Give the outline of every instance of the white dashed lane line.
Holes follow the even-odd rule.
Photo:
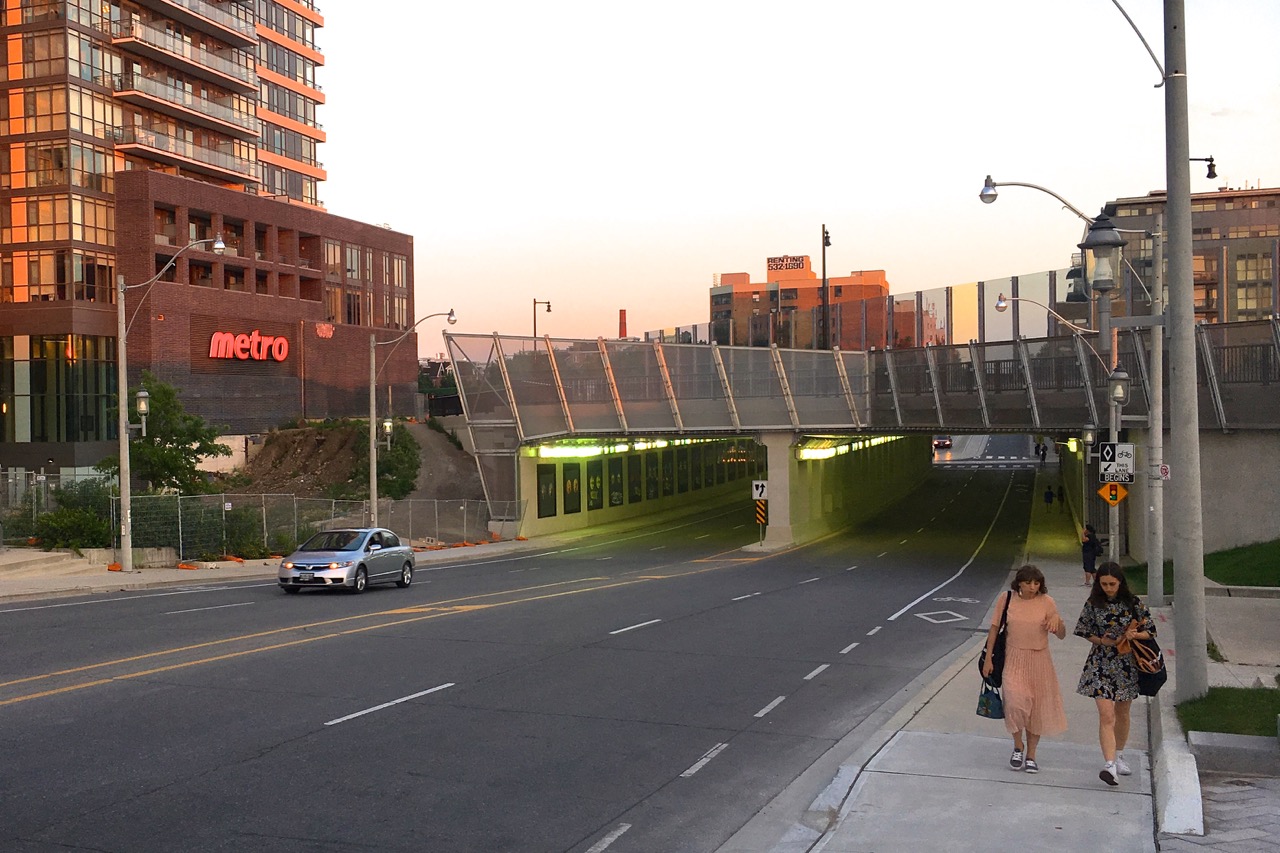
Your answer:
[[[814,582],[820,580],[820,577],[815,577],[801,582],[796,585],[802,585]]]
[[[728,743],[719,743],[706,753],[693,765],[681,774],[681,778],[687,778],[692,776],[727,747]]]
[[[840,651],[840,654],[844,655],[848,653],[860,645],[860,642],[854,642]]]
[[[730,600],[735,602],[745,600],[749,598],[761,595],[761,592],[755,592],[734,598]]]
[[[786,698],[786,696],[779,696],[759,711],[754,716],[757,718],[762,718],[783,702]]]
[[[882,626],[878,626],[867,632],[867,636],[872,636],[879,632]]]
[[[828,663],[819,666],[803,678],[805,680],[811,680],[829,667]]]
[[[342,723],[361,716],[391,707],[395,705],[452,687],[456,683],[446,683],[441,685],[369,708],[326,722],[324,726],[330,726]]]
[[[616,635],[661,622],[661,619],[655,619],[629,626],[627,627],[609,632],[610,635]]]

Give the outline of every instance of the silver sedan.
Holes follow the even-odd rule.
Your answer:
[[[415,561],[413,550],[391,531],[383,528],[361,528],[328,530],[317,533],[281,562],[278,572],[278,583],[285,592],[295,593],[304,588],[340,588],[361,594],[370,584],[393,582],[402,589],[412,584]]]

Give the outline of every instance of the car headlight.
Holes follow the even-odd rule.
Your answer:
[[[353,565],[356,561],[352,560],[348,560],[346,561],[337,561],[331,562],[328,566],[329,569],[347,568]]]
[[[289,569],[293,569],[295,565],[292,561],[284,561],[282,564],[282,568]]]

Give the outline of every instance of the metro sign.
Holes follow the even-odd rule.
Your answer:
[[[251,334],[235,334],[228,332],[214,332],[210,341],[209,358],[265,361],[269,359],[278,362],[284,362],[289,352],[289,340],[283,336],[262,335],[256,328]]]

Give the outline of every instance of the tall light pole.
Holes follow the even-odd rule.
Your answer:
[[[1180,703],[1207,694],[1207,639],[1205,627],[1203,532],[1197,378],[1196,371],[1192,234],[1190,191],[1189,143],[1184,0],[1164,0],[1165,58],[1166,171],[1168,244],[1171,432],[1172,489],[1178,520],[1174,534],[1175,597],[1174,626],[1178,643],[1176,701]]]
[[[831,349],[829,284],[826,265],[826,249],[831,245],[829,233],[824,223],[822,229],[822,252],[821,256],[822,276],[821,300],[822,304],[821,331],[819,342],[819,349]]]
[[[451,326],[458,321],[454,309],[448,311],[425,315],[397,337],[384,341],[378,342],[375,330],[370,330],[369,347],[369,410],[368,433],[370,508],[371,527],[378,527],[377,446],[376,380],[380,371],[376,363],[377,346],[391,346],[392,350],[388,352],[388,360],[396,347],[415,331],[418,325],[429,319],[444,316]]]
[[[118,558],[122,572],[133,572],[131,497],[131,475],[128,397],[127,356],[126,340],[128,328],[126,317],[125,298],[127,290],[152,286],[175,265],[179,257],[189,250],[210,243],[214,252],[220,255],[226,250],[220,233],[215,238],[192,241],[177,251],[161,269],[151,279],[136,285],[126,285],[123,275],[117,277],[116,307],[117,311],[117,387],[120,514],[120,551]]]
[[[544,301],[535,299],[533,301],[533,337],[535,340],[535,350],[536,348],[537,326],[537,309],[539,305],[545,305],[545,313],[551,313],[551,302],[548,300]]]

